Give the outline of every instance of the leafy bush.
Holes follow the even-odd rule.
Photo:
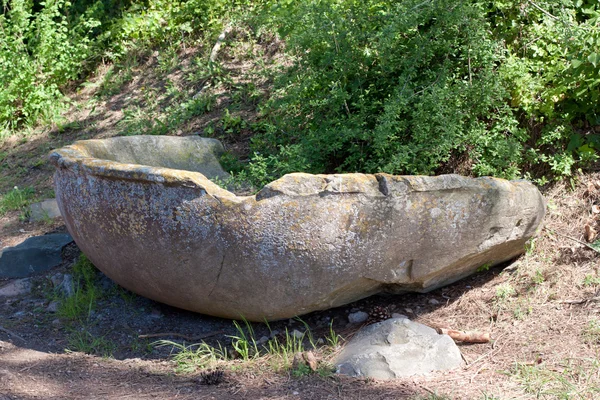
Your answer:
[[[279,2],[275,8],[270,23],[279,29],[296,61],[276,85],[276,90],[263,110],[266,128],[254,141],[255,156],[249,170],[259,171],[257,181],[302,167],[308,172],[347,172],[351,171],[426,174],[455,170],[476,175],[521,176],[524,167],[538,178],[548,173],[558,177],[569,175],[574,167],[596,160],[599,138],[591,129],[598,124],[598,99],[600,78],[598,74],[598,4],[594,1],[540,1],[536,2],[496,1],[405,0],[388,2],[376,1],[311,0],[302,2]]]
[[[118,61],[130,52],[148,49],[158,46],[177,45],[191,37],[215,35],[226,21],[231,10],[252,3],[248,1],[204,0],[176,1],[154,0],[139,2],[123,0],[47,0],[41,3],[28,0],[2,0],[3,11],[0,15],[0,71],[0,130],[4,131],[3,136],[25,125],[32,125],[39,121],[49,120],[57,114],[65,104],[64,94],[69,83],[84,78],[101,60]]]

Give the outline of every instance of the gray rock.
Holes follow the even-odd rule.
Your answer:
[[[271,332],[269,336],[271,337],[269,338],[274,338],[276,336],[280,333],[278,330],[275,330],[271,331]]]
[[[61,251],[65,246],[73,241],[72,237],[68,234],[48,234],[50,235],[37,236],[29,238],[22,243],[16,246],[3,249],[0,253],[0,278],[19,278],[26,277],[39,272],[45,271],[60,264],[62,260]]]
[[[379,379],[391,379],[415,375],[425,375],[435,371],[454,369],[462,365],[462,360],[459,349],[451,338],[446,335],[439,335],[434,329],[404,318],[395,318],[368,326],[360,330],[346,345],[334,361],[338,373],[353,376],[369,377]]]
[[[41,202],[30,204],[30,221],[37,222],[44,221],[56,218],[61,217],[61,215],[56,199],[46,199]]]
[[[299,331],[295,329],[294,329],[291,334],[291,336],[297,339],[302,339],[304,337],[304,333]]]
[[[262,336],[257,342],[259,344],[264,344],[268,342],[269,340],[270,339],[266,336]]]
[[[51,313],[55,313],[58,311],[60,304],[60,302],[58,301],[54,301],[50,302],[46,309],[47,311]]]
[[[19,279],[8,282],[10,283],[0,287],[0,297],[13,297],[22,295],[30,293],[32,285],[29,279]]]
[[[365,322],[369,318],[369,314],[365,312],[361,311],[357,311],[352,313],[348,315],[348,319],[350,323],[355,324],[357,324]]]
[[[72,275],[68,274],[65,274],[59,288],[62,293],[68,298],[74,295],[74,284]]]
[[[64,277],[62,273],[58,273],[54,274],[49,278],[54,288],[56,289],[62,284]]]
[[[544,199],[532,183],[484,177],[475,179],[456,175],[428,176],[394,176],[386,174],[348,174],[314,175],[294,172],[270,183],[253,196],[240,196],[223,189],[209,179],[223,177],[217,158],[224,148],[218,141],[195,137],[136,136],[132,137],[81,141],[51,153],[50,160],[56,167],[54,178],[56,197],[69,231],[92,263],[118,284],[145,297],[185,309],[226,318],[245,318],[251,321],[278,320],[346,304],[382,292],[427,292],[471,275],[482,265],[497,265],[524,252],[525,243],[536,233],[545,213]]]
[[[397,313],[396,313],[392,313],[392,318],[399,318],[406,319],[409,317],[403,314]]]

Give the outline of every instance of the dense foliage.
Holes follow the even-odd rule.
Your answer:
[[[536,173],[560,176],[569,175],[575,163],[596,160],[600,141],[593,128],[600,125],[598,100],[600,77],[599,4],[595,1],[501,1],[405,0],[389,2],[376,1],[317,0],[280,6],[275,16],[276,24],[297,59],[295,66],[282,78],[264,113],[271,123],[262,140],[257,140],[257,149],[271,148],[269,154],[256,154],[255,161],[265,169],[286,172],[301,168],[314,172],[352,171],[429,174],[449,170],[514,177],[533,170],[532,166],[541,164]]]
[[[455,171],[466,174],[545,179],[570,175],[574,169],[596,163],[600,146],[600,4],[595,0],[301,0],[192,0],[186,1],[66,0],[3,0],[4,9],[0,17],[0,126],[6,133],[55,115],[71,82],[84,79],[99,62],[117,62],[129,52],[145,49],[173,49],[200,37],[214,37],[234,18],[250,21],[253,29],[278,32],[294,62],[278,76],[269,95],[259,100],[260,123],[255,124],[250,161],[239,174],[260,184],[290,171],[327,172],[375,172],[429,174]]]

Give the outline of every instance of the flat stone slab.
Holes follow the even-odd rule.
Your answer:
[[[54,178],[56,196],[66,225],[81,250],[106,276],[133,292],[170,305],[215,316],[256,321],[282,319],[343,305],[377,293],[428,292],[474,273],[481,265],[492,266],[524,253],[525,243],[534,235],[545,214],[545,200],[531,182],[484,177],[475,179],[456,175],[428,176],[396,176],[385,174],[349,174],[315,175],[294,172],[270,183],[253,196],[239,196],[220,187],[210,180],[227,176],[217,163],[224,146],[212,138],[137,136],[79,142],[53,152],[49,158],[56,168]]]
[[[40,202],[31,204],[30,207],[30,221],[36,222],[45,221],[49,219],[54,219],[62,216],[61,215],[56,199],[47,199]]]
[[[462,365],[462,358],[459,349],[451,338],[446,335],[440,335],[433,329],[405,318],[394,318],[362,328],[344,347],[334,361],[337,373],[357,377],[368,377],[385,380],[416,375],[426,375],[436,371],[442,371],[457,368]]]
[[[60,264],[62,260],[61,252],[64,247],[74,240],[69,234],[49,234],[28,238],[22,243],[16,246],[3,249],[0,253],[0,278],[19,278],[26,277],[39,272],[45,271]]]

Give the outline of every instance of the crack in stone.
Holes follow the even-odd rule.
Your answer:
[[[222,259],[220,267],[215,283],[211,289],[208,295],[208,297],[210,297],[218,285],[221,274],[223,269],[225,257],[225,254],[224,254]]]

